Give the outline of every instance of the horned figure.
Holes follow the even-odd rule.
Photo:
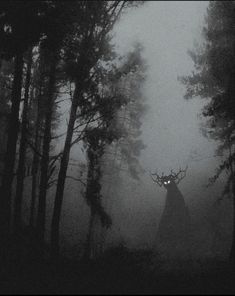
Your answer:
[[[152,180],[160,186],[164,186],[167,191],[165,206],[159,225],[157,234],[156,245],[158,252],[162,253],[168,257],[182,256],[185,257],[190,254],[190,219],[189,212],[184,200],[183,196],[177,186],[180,182],[186,175],[187,166],[184,170],[180,169],[178,173],[174,173],[171,169],[171,173],[167,175],[162,174],[160,177],[157,173],[151,173]]]

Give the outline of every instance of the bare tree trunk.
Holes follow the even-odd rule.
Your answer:
[[[38,212],[37,219],[37,228],[39,240],[42,243],[44,239],[45,228],[46,206],[46,199],[48,180],[49,157],[51,137],[51,127],[53,110],[54,100],[54,94],[56,78],[55,79],[56,69],[56,55],[57,54],[53,53],[50,60],[51,63],[50,68],[48,88],[48,92],[47,101],[45,121],[45,126],[42,151],[40,181],[39,196]]]
[[[17,174],[16,195],[15,199],[14,218],[14,229],[17,234],[21,229],[21,222],[22,203],[24,183],[25,171],[25,164],[27,144],[26,142],[27,138],[27,134],[28,112],[28,106],[29,92],[31,75],[32,55],[32,51],[31,49],[28,55],[28,60],[26,76],[25,84],[24,105],[22,119],[21,137],[19,153],[19,160]]]
[[[34,143],[34,147],[38,150],[36,152],[35,150],[33,155],[32,172],[32,182],[31,197],[30,212],[29,225],[31,229],[34,227],[34,221],[35,205],[37,192],[38,182],[38,173],[40,158],[38,153],[36,153],[41,151],[40,149],[41,143],[39,135],[40,129],[41,120],[40,115],[41,117],[39,98],[38,100],[36,126]]]
[[[33,154],[32,169],[32,177],[31,196],[30,213],[29,222],[29,226],[32,230],[34,228],[35,212],[35,207],[36,199],[38,191],[38,185],[39,169],[41,150],[41,144],[42,140],[40,131],[41,132],[43,121],[42,99],[43,71],[42,67],[42,63],[40,60],[39,65],[39,76],[40,74],[38,85],[36,91],[36,118],[35,127],[34,144],[33,142],[34,148]]]
[[[229,259],[234,270],[235,266],[235,181],[233,181],[233,232],[232,245],[231,247]]]
[[[55,258],[59,255],[59,227],[62,205],[64,190],[66,175],[68,166],[72,140],[75,121],[76,121],[76,115],[78,106],[79,92],[78,87],[76,82],[75,91],[73,97],[72,104],[70,112],[69,122],[67,130],[66,140],[65,141],[64,148],[61,160],[56,192],[54,207],[51,228],[51,256]]]
[[[235,270],[234,271],[235,265],[235,181],[234,170],[232,161],[231,159],[230,169],[232,177],[232,191],[233,209],[233,229],[232,240],[232,244],[229,257],[229,260],[233,269],[234,272]],[[232,155],[231,150],[231,146],[229,147],[230,149],[230,158]]]
[[[11,207],[11,190],[14,174],[14,170],[16,154],[16,149],[18,136],[19,122],[19,112],[21,97],[22,80],[23,66],[23,57],[22,53],[18,53],[15,58],[14,65],[14,76],[12,92],[12,100],[11,111],[8,128],[8,133],[6,154],[5,158],[3,175],[1,187],[0,210],[0,227],[1,245],[6,245],[8,236],[10,229]]]

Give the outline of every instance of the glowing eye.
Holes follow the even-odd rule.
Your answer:
[[[167,182],[164,182],[164,184],[167,184]]]
[[[168,185],[170,182],[171,181],[168,181]]]

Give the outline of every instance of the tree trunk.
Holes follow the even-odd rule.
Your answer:
[[[76,82],[75,91],[73,97],[72,104],[70,112],[69,125],[68,123],[67,133],[62,156],[61,160],[56,192],[54,207],[51,228],[51,256],[55,258],[59,256],[59,227],[62,205],[64,189],[66,176],[68,166],[72,140],[75,121],[76,121],[76,116],[78,105],[79,93],[78,87]]]
[[[40,162],[39,154],[36,152],[41,152],[40,147],[41,147],[40,138],[39,136],[41,120],[40,116],[41,116],[39,99],[38,97],[37,115],[35,127],[35,133],[34,146],[37,150],[38,151],[34,151],[33,157],[32,170],[32,181],[31,196],[30,215],[29,221],[29,225],[31,229],[34,227],[34,218],[35,206],[37,191],[38,182],[38,178],[39,160]]]
[[[39,242],[43,242],[44,238],[45,228],[46,206],[46,197],[48,181],[49,154],[50,150],[51,134],[51,127],[53,110],[54,100],[54,94],[55,86],[56,78],[55,80],[56,66],[56,55],[55,53],[51,55],[50,64],[51,62],[50,69],[48,87],[48,91],[46,111],[45,122],[45,127],[43,139],[42,155],[41,162],[40,186],[39,191],[39,199],[38,210],[37,223],[37,227]]]
[[[28,55],[28,60],[26,76],[25,84],[24,105],[22,119],[21,137],[19,155],[19,160],[17,174],[16,195],[15,199],[14,218],[14,227],[15,233],[18,233],[21,229],[21,221],[22,203],[24,183],[25,171],[25,164],[27,144],[26,142],[27,138],[27,133],[28,111],[28,105],[29,93],[31,73],[32,57],[32,51],[31,49]]]
[[[235,178],[234,174],[233,163],[231,163],[230,166],[230,168],[232,176],[232,190],[233,210],[233,229],[232,240],[232,244],[229,257],[229,260],[233,269],[234,272],[235,270],[235,181],[234,177]],[[231,149],[230,151],[230,157],[231,155]]]
[[[37,84],[38,84],[36,90],[36,116],[35,129],[34,144],[33,142],[34,148],[33,154],[32,169],[32,178],[31,195],[30,214],[29,221],[29,225],[31,229],[34,228],[35,212],[35,207],[36,199],[38,191],[38,186],[39,168],[41,149],[41,144],[42,140],[40,131],[41,132],[43,120],[42,100],[42,96],[43,74],[43,69],[42,64],[43,64],[40,60],[39,67],[39,80]]]
[[[14,174],[14,169],[16,154],[16,149],[18,136],[19,122],[19,112],[21,97],[22,80],[23,66],[23,58],[22,53],[18,53],[15,58],[14,65],[14,77],[12,91],[12,100],[11,111],[8,128],[8,133],[6,154],[5,158],[3,175],[1,187],[0,210],[0,226],[1,246],[3,241],[6,245],[8,235],[10,230],[11,206],[11,190]]]
[[[95,218],[95,213],[94,208],[91,203],[90,206],[90,215],[88,231],[86,240],[84,250],[83,260],[86,261],[90,259],[91,257],[91,250],[93,242],[93,233]],[[92,186],[94,178],[94,174],[95,170],[94,165],[95,167],[94,156],[93,158],[91,153],[88,164],[87,181],[85,196],[85,200],[91,200],[92,190]]]
[[[235,181],[233,181],[233,231],[232,244],[230,252],[229,260],[233,269],[234,272],[235,270],[234,271],[235,267]]]

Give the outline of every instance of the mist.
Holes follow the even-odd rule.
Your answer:
[[[149,176],[149,172],[153,172],[157,169],[159,173],[170,173],[171,169],[175,170],[188,166],[187,176],[179,186],[190,209],[190,213],[195,220],[201,220],[205,227],[210,219],[208,211],[220,196],[224,183],[223,176],[213,188],[206,188],[209,179],[214,173],[220,161],[215,152],[217,143],[205,138],[200,130],[203,119],[200,115],[205,102],[199,99],[187,101],[183,98],[186,91],[178,79],[179,76],[189,75],[193,68],[193,64],[187,52],[202,42],[202,27],[208,5],[206,1],[179,2],[167,1],[148,2],[141,8],[131,12],[122,19],[115,29],[115,46],[123,55],[137,40],[144,45],[144,56],[148,64],[148,77],[144,86],[144,95],[147,99],[148,111],[144,119],[142,129],[142,139],[147,146],[141,155],[141,164],[145,171],[141,180],[135,184],[135,193],[127,203],[132,210],[138,213],[139,209],[144,209],[144,220],[141,216],[138,223],[138,214],[128,220],[128,225],[133,225],[132,233],[136,226],[136,235],[125,234],[128,237],[132,237],[132,244],[135,240],[150,243],[150,237],[153,241],[156,233],[156,226],[159,221],[164,205],[166,192],[154,184]],[[228,229],[228,244],[224,249],[225,254],[228,250],[231,238],[231,217],[226,221]],[[146,221],[146,227],[140,226],[147,217],[153,221]],[[137,229],[141,229],[146,236],[142,238]],[[205,242],[205,234],[201,233],[201,239]],[[133,188],[129,188],[130,192],[133,192]]]
[[[150,172],[170,173],[171,169],[176,171],[188,165],[187,175],[179,186],[196,227],[199,227],[195,244],[195,257],[209,257],[214,255],[210,248],[214,230],[211,227],[210,223],[217,223],[217,227],[226,229],[225,234],[226,240],[216,251],[221,257],[226,257],[231,244],[232,214],[230,207],[230,202],[225,199],[218,210],[214,205],[221,195],[225,181],[222,176],[213,187],[206,188],[209,178],[213,176],[215,171],[221,160],[216,154],[217,143],[204,137],[200,129],[203,119],[200,115],[205,102],[201,99],[186,101],[184,97],[185,89],[178,79],[179,76],[189,75],[193,68],[193,64],[187,51],[193,48],[195,44],[202,42],[201,30],[208,3],[203,1],[183,2],[170,2],[158,1],[145,3],[143,7],[134,9],[124,14],[114,30],[113,44],[120,55],[126,55],[136,42],[140,42],[144,47],[143,55],[148,66],[147,78],[143,87],[143,94],[147,106],[147,110],[143,120],[141,138],[146,147],[140,154],[140,163],[143,171],[139,180],[135,180],[127,173],[121,172],[122,182],[113,189],[112,197],[104,195],[104,199],[108,199],[107,206],[112,207],[113,227],[108,232],[106,247],[123,243],[132,248],[153,248],[158,226],[165,203],[166,191],[155,184],[150,177]],[[86,234],[88,210],[83,197],[77,193],[82,187],[75,182],[68,180],[62,220],[62,237],[64,241],[65,252],[77,254],[78,240]],[[72,159],[77,162],[86,161],[80,146],[73,148]],[[66,120],[66,111],[70,109],[66,101],[60,110]],[[215,211],[222,221],[210,222]],[[52,189],[48,203],[52,203],[54,193]],[[56,145],[57,151],[64,141],[59,140]],[[61,124],[59,133],[63,132],[67,126]],[[226,216],[222,215],[225,208],[227,212]],[[104,187],[107,185],[104,180]],[[203,225],[201,230],[199,225]]]
[[[80,1],[38,2],[34,7],[27,0],[0,5],[0,42],[1,64],[0,141],[1,219],[0,236],[3,242],[0,248],[0,257],[3,267],[0,274],[4,286],[0,291],[10,293],[33,292],[59,294],[68,293],[157,293],[208,293],[221,291],[230,294],[234,291],[234,160],[233,112],[234,103],[229,104],[235,92],[230,64],[234,63],[234,53],[228,40],[233,40],[226,26],[233,26],[232,8],[220,1],[162,1],[100,1]],[[15,20],[14,8],[20,18]],[[13,278],[19,278],[12,287]]]

